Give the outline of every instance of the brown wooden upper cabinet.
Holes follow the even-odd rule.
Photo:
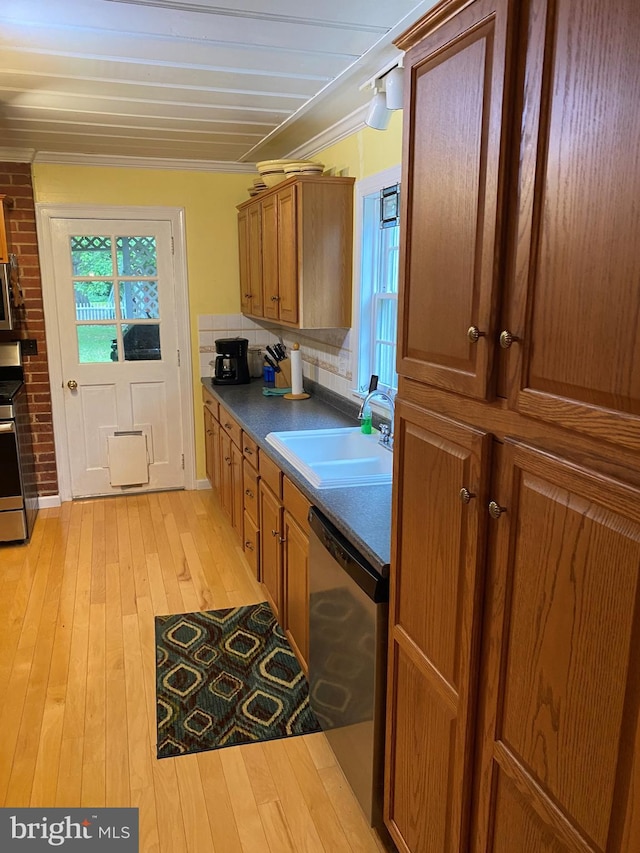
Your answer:
[[[401,251],[401,276],[404,301],[400,299],[398,374],[483,399],[488,394],[495,341],[494,329],[499,278],[496,257],[500,241],[501,193],[505,163],[503,140],[506,131],[503,120],[505,93],[509,81],[505,79],[509,26],[508,1],[478,0],[417,44],[405,58],[406,75],[410,75],[410,104],[405,106],[405,132],[402,191],[405,228]]]
[[[260,206],[255,206],[240,211],[238,217],[239,245],[239,262],[241,289],[241,309],[243,313],[259,317],[263,316],[262,264],[261,259],[262,223]]]
[[[640,174],[636,141],[640,136],[640,65],[637,48],[640,38],[640,16],[634,0],[605,4],[572,0],[537,0],[531,3],[523,94],[521,160],[518,191],[519,207],[512,237],[514,262],[507,272],[508,293],[504,305],[504,326],[514,342],[508,351],[511,405],[522,413],[637,450],[640,446],[640,219]]]
[[[399,374],[480,399],[504,395],[518,412],[605,439],[615,433],[617,443],[640,450],[640,254],[636,248],[640,225],[640,174],[634,141],[640,136],[640,108],[634,93],[640,90],[640,64],[633,46],[640,37],[640,17],[632,0],[614,4],[581,3],[571,0],[516,2],[509,0],[442,3],[421,26],[425,34],[405,57],[410,92],[405,111],[405,154],[403,180],[405,238],[402,245]],[[434,29],[443,7],[466,7]],[[418,25],[411,39],[421,37]]]
[[[351,301],[353,234],[353,178],[305,175],[288,179],[238,207],[240,259],[241,306],[243,313],[298,328],[338,328],[351,326]]]

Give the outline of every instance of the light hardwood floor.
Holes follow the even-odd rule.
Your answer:
[[[154,615],[235,606],[264,600],[212,492],[173,492],[64,503],[60,508],[40,511],[30,544],[0,548],[0,803],[9,806],[139,806],[141,852],[198,853],[280,853],[309,851],[379,853],[383,849],[367,823],[322,733],[172,758],[156,760]]]

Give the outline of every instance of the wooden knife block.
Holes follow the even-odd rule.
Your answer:
[[[289,359],[285,359],[277,363],[281,371],[275,373],[275,388],[291,388],[291,367]]]

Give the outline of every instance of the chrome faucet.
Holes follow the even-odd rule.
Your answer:
[[[390,411],[390,421],[389,425],[383,423],[380,428],[380,434],[379,444],[390,450],[394,449],[393,448],[395,407],[394,400],[390,395],[383,391],[375,389],[369,392],[364,399],[361,405],[358,415],[358,419],[362,419],[364,410],[367,405],[372,398],[378,396],[384,399],[388,404]]]

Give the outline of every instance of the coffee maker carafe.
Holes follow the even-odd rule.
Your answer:
[[[236,337],[236,338],[217,339],[215,343],[217,355],[215,360],[214,373],[212,380],[214,384],[244,384],[249,383],[250,379],[247,356],[248,352],[248,339]]]

